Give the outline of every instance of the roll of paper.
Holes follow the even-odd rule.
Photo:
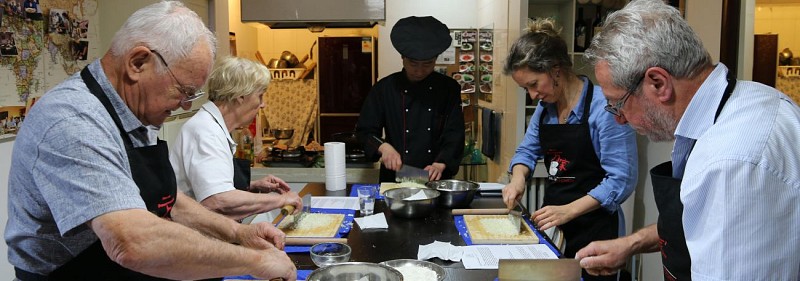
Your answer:
[[[342,142],[326,142],[324,145],[325,149],[324,158],[325,165],[326,187],[327,190],[342,190],[346,188],[346,174],[345,167],[346,169],[345,154],[345,144]]]
[[[326,190],[330,191],[334,191],[343,190],[346,188],[346,175],[342,175],[338,176],[326,176]]]

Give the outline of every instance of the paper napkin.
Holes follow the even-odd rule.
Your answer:
[[[388,225],[384,213],[378,213],[373,215],[361,217],[353,218],[361,229],[388,229]]]
[[[418,260],[426,260],[432,258],[437,257],[444,260],[448,260],[456,262],[461,261],[464,252],[463,247],[455,246],[448,242],[433,241],[433,243],[425,245],[420,245],[418,252]]]

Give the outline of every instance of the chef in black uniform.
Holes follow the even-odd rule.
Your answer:
[[[457,82],[450,77],[433,71],[437,57],[450,46],[452,40],[448,27],[433,17],[418,17],[412,16],[399,20],[392,29],[391,36],[392,43],[402,56],[403,70],[392,74],[382,79],[373,87],[362,108],[356,129],[359,140],[364,144],[367,157],[374,159],[380,158],[381,163],[380,182],[395,182],[395,172],[405,165],[422,168],[429,172],[429,180],[450,179],[457,173],[462,156],[465,140],[463,115],[460,104],[460,88]]]

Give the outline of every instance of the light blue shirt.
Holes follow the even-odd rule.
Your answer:
[[[73,258],[99,239],[86,223],[98,216],[109,212],[126,209],[147,209],[132,178],[127,155],[119,130],[106,110],[95,96],[91,94],[77,72],[41,97],[25,118],[25,127],[20,130],[13,148],[8,188],[8,220],[5,231],[5,239],[8,246],[9,263],[28,272],[46,275]],[[148,143],[148,131],[128,108],[116,92],[103,72],[98,60],[88,67],[112,103],[135,147],[143,146]]]
[[[619,207],[629,196],[635,188],[638,174],[638,162],[636,138],[635,133],[630,126],[617,124],[612,115],[603,109],[607,102],[599,86],[594,86],[588,121],[593,147],[602,167],[606,172],[606,177],[587,194],[599,201],[603,208],[609,212],[622,211]],[[537,161],[543,158],[543,153],[539,137],[539,121],[544,108],[547,108],[547,114],[544,119],[545,124],[558,124],[558,118],[555,104],[540,102],[535,110],[522,142],[517,149],[508,170],[512,170],[514,165],[521,164],[525,165],[530,169],[532,174]],[[567,124],[579,124],[583,116],[584,106],[584,98],[587,91],[588,83],[585,84],[580,100],[576,106],[569,114]],[[584,81],[589,81],[584,76]]]
[[[683,222],[687,245],[691,258],[692,280],[704,280],[800,280],[800,108],[786,96],[773,88],[755,82],[739,81],[715,124],[714,116],[726,85],[727,68],[720,63],[700,87],[688,106],[677,127],[675,135],[697,140],[687,162],[681,187],[681,200],[684,206]]]

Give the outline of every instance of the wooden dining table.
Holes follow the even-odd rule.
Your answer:
[[[448,242],[456,246],[467,246],[454,225],[454,219],[450,209],[444,208],[438,208],[429,216],[424,218],[410,219],[395,216],[387,208],[384,200],[377,200],[375,204],[375,214],[384,213],[388,224],[388,229],[372,229],[362,230],[357,225],[353,226],[347,237],[348,244],[352,250],[350,261],[355,262],[368,262],[377,263],[397,259],[417,259],[418,246],[429,244],[435,241]],[[445,280],[460,281],[493,281],[498,275],[498,269],[465,269],[462,263],[449,261],[434,258],[427,260],[443,267],[446,272]],[[348,185],[345,191],[326,191],[324,183],[308,183],[299,193],[300,197],[308,193],[314,196],[349,196],[352,186]],[[506,208],[500,197],[486,197],[476,196],[470,205],[470,208]],[[311,260],[309,253],[290,253],[289,256],[299,270],[313,270],[317,268]],[[357,210],[356,217],[361,217]]]

